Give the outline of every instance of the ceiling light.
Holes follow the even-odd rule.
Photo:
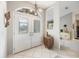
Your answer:
[[[39,13],[35,12],[35,16],[39,15],[37,14]]]
[[[30,13],[31,12],[34,10],[30,9]]]
[[[38,16],[38,8],[35,0],[35,15]]]
[[[44,11],[40,8],[39,7],[39,12],[43,12]]]

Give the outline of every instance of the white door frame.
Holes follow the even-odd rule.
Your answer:
[[[33,40],[31,35],[30,42],[31,40],[31,44],[30,48],[36,46],[40,45],[42,43],[43,35],[43,22],[42,18],[40,18],[38,17],[38,20],[39,19],[41,24],[39,25],[41,26],[40,33],[41,33],[40,42],[33,42],[37,45],[32,46],[32,40]],[[14,37],[15,33],[13,30],[13,54],[16,53],[15,50],[15,35]],[[33,20],[37,19],[36,17],[37,16],[30,16],[31,17],[29,18],[28,18],[29,16],[29,15],[23,14],[27,16],[26,17],[29,19],[32,19],[30,20],[32,23],[34,21],[31,21],[32,20]],[[33,31],[33,29],[32,30],[29,31],[29,37],[31,32],[32,33],[33,33],[35,37],[36,32],[35,34]],[[13,28],[15,31],[15,22],[14,24],[15,20],[13,20]],[[15,14],[17,12],[14,12],[14,16]],[[33,23],[30,24],[32,25]],[[31,26],[29,27],[31,28]],[[27,47],[26,49],[28,49]],[[13,16],[13,18],[14,18],[14,17]],[[39,43],[39,44],[38,45],[38,43]],[[24,48],[24,50],[25,50],[25,49]],[[33,26],[32,27],[33,28]]]

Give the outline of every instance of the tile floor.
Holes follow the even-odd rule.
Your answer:
[[[74,58],[79,57],[79,54],[73,51],[68,49],[64,49],[59,51],[54,49],[55,50],[51,49],[53,50],[50,50],[46,48],[42,45],[43,46],[39,46],[25,51],[12,55],[8,56],[8,58],[68,58],[66,57],[71,58],[72,58],[76,57]]]

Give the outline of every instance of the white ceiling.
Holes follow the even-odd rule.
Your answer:
[[[61,14],[60,15],[61,17],[66,15],[70,13],[79,8],[79,1],[62,1],[64,2],[60,2],[60,12]],[[68,7],[68,9],[65,8]]]
[[[39,7],[45,9],[49,7],[55,3],[57,2],[55,1],[36,1],[36,3],[38,6]],[[30,3],[35,4],[35,1],[29,1]]]

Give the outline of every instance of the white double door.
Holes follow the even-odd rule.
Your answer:
[[[43,33],[42,30],[43,29],[42,26],[42,19],[41,18],[32,16],[20,14],[21,13],[17,13],[14,15],[13,28],[13,34],[14,32],[13,37],[13,50],[14,48],[13,53],[15,53],[31,48],[39,45],[43,42],[41,42]]]

